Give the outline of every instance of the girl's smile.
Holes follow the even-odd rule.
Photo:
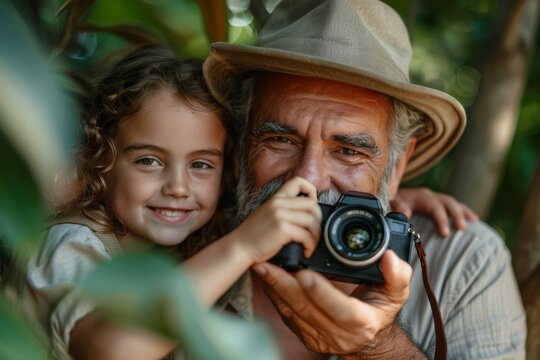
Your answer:
[[[158,245],[171,246],[179,244],[209,221],[215,213],[221,192],[221,179],[223,168],[223,155],[226,138],[226,131],[219,116],[212,111],[200,111],[195,107],[169,91],[161,90],[146,97],[139,111],[120,121],[113,140],[118,153],[112,169],[107,175],[106,180],[113,209],[128,231],[128,236],[146,239]]]
[[[157,219],[162,221],[166,223],[170,223],[172,224],[177,223],[181,223],[187,220],[193,212],[193,210],[181,209],[156,208],[153,207],[147,207],[154,215]]]

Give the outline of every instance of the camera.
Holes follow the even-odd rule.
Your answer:
[[[383,284],[384,280],[381,273],[379,260],[386,249],[391,249],[401,258],[410,263],[411,250],[414,244],[409,230],[411,226],[406,215],[398,212],[391,212],[384,216],[380,201],[371,194],[351,191],[343,194],[335,205],[318,204],[321,208],[323,217],[321,224],[321,237],[311,257],[304,258],[302,245],[293,242],[283,247],[279,253],[269,261],[280,266],[289,271],[296,271],[302,269],[310,269],[321,273],[330,279],[352,283]]]

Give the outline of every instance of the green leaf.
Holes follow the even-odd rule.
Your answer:
[[[55,50],[55,54],[62,52],[66,48],[78,31],[77,29],[80,22],[84,18],[95,1],[96,0],[70,0],[63,4],[57,11],[57,17],[63,13],[68,9],[67,20],[66,25],[61,32],[62,38],[60,42],[57,46]]]
[[[57,87],[48,64],[30,35],[31,33],[14,11],[4,3],[0,3],[0,159],[3,169],[0,179],[0,230],[2,239],[12,247],[22,252],[37,246],[44,228],[47,210],[43,194],[49,195],[53,178],[58,168],[62,167],[66,158],[67,148],[71,147],[76,119],[65,97]]]
[[[66,11],[69,7],[73,5],[73,0],[66,0],[55,13],[55,17],[57,17],[59,16]]]
[[[50,192],[50,183],[58,169],[64,165],[68,149],[72,149],[75,131],[78,124],[78,118],[75,114],[73,107],[66,95],[61,92],[56,83],[50,66],[32,37],[30,31],[14,11],[4,3],[0,4],[0,129],[21,155],[38,181],[44,193]]]
[[[135,25],[126,25],[128,24],[116,25],[104,26],[88,24],[83,24],[78,28],[82,32],[105,32],[113,34],[119,36],[128,41],[136,44],[141,43],[145,43],[149,42],[151,43],[160,42],[160,38],[154,34],[149,30],[141,26]]]
[[[26,164],[6,137],[4,133],[0,131],[0,162],[5,169],[0,176],[0,236],[9,248],[13,249],[20,255],[22,260],[39,247],[40,241],[46,218],[41,195],[37,184]]]
[[[196,1],[180,0],[139,1],[123,0],[108,1],[104,0],[97,0],[87,18],[86,23],[102,26],[129,24],[143,27],[160,37],[162,41],[174,47],[182,56],[204,58],[208,52],[208,40],[204,31],[204,22]]]
[[[277,347],[267,328],[259,322],[248,322],[232,316],[202,309],[193,291],[189,280],[181,271],[178,265],[170,258],[158,253],[131,253],[102,264],[92,273],[80,283],[83,292],[96,302],[103,313],[113,318],[144,325],[178,341],[194,359],[225,359],[229,360],[254,359],[270,360],[279,358]]]
[[[7,360],[48,359],[47,345],[41,333],[37,333],[37,329],[32,329],[10,302],[9,300],[0,295],[0,350],[1,358]]]

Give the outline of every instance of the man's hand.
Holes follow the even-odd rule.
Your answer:
[[[392,339],[386,337],[391,335],[395,317],[409,296],[409,284],[412,272],[411,267],[391,251],[387,251],[381,259],[381,267],[385,283],[380,286],[359,286],[349,295],[334,287],[330,281],[320,274],[309,270],[302,270],[295,274],[289,273],[277,266],[268,263],[256,264],[253,268],[267,285],[265,290],[286,323],[297,335],[308,349],[319,353],[340,354],[387,352],[388,348],[378,349],[379,344],[388,347],[388,343],[392,347]],[[386,341],[377,341],[384,336]]]

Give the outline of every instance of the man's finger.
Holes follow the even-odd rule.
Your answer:
[[[410,265],[400,258],[391,250],[387,250],[381,258],[380,262],[382,274],[385,282],[383,286],[386,291],[386,295],[399,302],[404,301],[408,298],[409,292],[409,286],[412,273],[412,269]]]
[[[366,321],[370,316],[372,308],[368,305],[349,296],[333,286],[325,277],[318,273],[308,270],[302,270],[297,273],[296,277],[304,292],[315,306],[317,306],[321,312],[325,314],[327,318],[332,319],[332,322],[341,326],[346,326],[352,324],[356,325],[360,322]]]
[[[448,212],[453,219],[455,228],[459,230],[466,228],[466,221],[464,211],[463,212],[464,208],[461,205],[461,204],[454,200],[451,200],[447,206],[448,210]]]
[[[450,234],[449,225],[449,220],[448,215],[445,208],[441,205],[438,202],[437,205],[433,208],[432,213],[432,215],[437,225],[438,231],[440,236],[444,237],[448,236]]]
[[[294,311],[289,301],[291,302],[306,303],[307,300],[296,278],[290,273],[278,266],[266,262],[252,266],[252,268],[264,282],[267,286],[265,291],[280,312],[282,316],[291,317]]]
[[[465,215],[467,219],[473,222],[477,222],[479,218],[478,217],[478,216],[472,209],[467,206],[463,204]]]
[[[255,265],[252,268],[266,284],[280,293],[281,289],[287,292],[291,292],[295,294],[302,291],[296,279],[288,272],[282,268],[276,265],[266,262]]]

